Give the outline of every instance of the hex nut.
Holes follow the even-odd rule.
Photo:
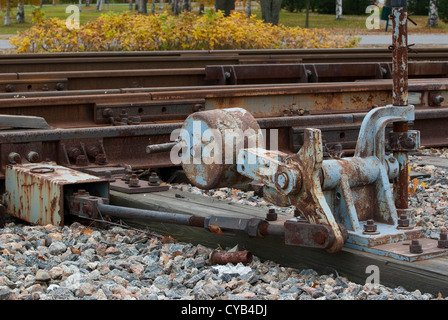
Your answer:
[[[440,237],[438,241],[438,248],[448,248],[448,244],[447,233],[443,232],[441,232],[440,235]]]
[[[278,217],[277,213],[276,213],[275,209],[273,209],[271,208],[266,215],[266,220],[269,221],[276,221]]]
[[[367,220],[365,225],[364,226],[364,232],[377,232],[377,226],[373,219],[368,219],[370,220]]]
[[[419,240],[414,239],[413,241],[412,239],[410,246],[409,245],[410,253],[418,254],[423,252],[422,247],[422,246],[419,242]]]

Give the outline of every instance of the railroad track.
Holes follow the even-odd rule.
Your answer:
[[[205,51],[180,51],[138,52],[96,52],[74,53],[24,54],[14,54],[2,55],[0,62],[2,73],[29,72],[75,71],[94,70],[122,70],[124,65],[126,69],[159,69],[204,67],[208,65],[231,65],[265,63],[306,63],[367,62],[391,62],[392,53],[390,50],[382,48],[356,48],[352,49],[295,49],[273,50],[227,50]],[[446,48],[419,48],[409,53],[409,61],[448,61],[448,52]]]

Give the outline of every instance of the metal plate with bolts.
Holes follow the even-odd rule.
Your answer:
[[[154,192],[165,191],[169,189],[168,185],[161,184],[157,186],[156,185],[154,186],[148,185],[147,181],[141,180],[140,179],[139,185],[141,186],[137,187],[132,187],[125,183],[125,181],[121,180],[121,177],[116,177],[116,181],[110,183],[110,189],[113,190],[131,194],[140,193],[145,193]]]
[[[391,243],[377,246],[369,248],[365,251],[367,251],[381,255],[392,257],[396,259],[412,262],[414,261],[418,261],[445,255],[447,254],[448,250],[444,248],[437,248],[438,240],[431,239],[425,238],[418,239],[423,251],[422,253],[411,253],[409,248],[412,240],[401,241],[396,243]]]

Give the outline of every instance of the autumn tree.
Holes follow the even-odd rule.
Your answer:
[[[336,0],[336,20],[340,20],[343,19],[343,4],[342,0]]]
[[[431,27],[436,27],[438,24],[438,15],[437,0],[431,0],[429,1],[428,20],[428,26]]]
[[[17,6],[17,12],[16,19],[17,23],[24,23],[25,21],[25,14],[24,1],[26,0],[0,0],[0,4],[1,8],[5,10],[5,14],[4,25],[8,27],[11,23],[11,9],[13,6]],[[40,6],[40,0],[32,0],[29,4],[38,6],[39,4]]]

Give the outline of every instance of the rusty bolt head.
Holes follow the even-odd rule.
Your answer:
[[[100,153],[100,149],[95,145],[91,145],[86,148],[87,155],[93,158],[94,158]]]
[[[56,90],[60,91],[65,89],[65,85],[64,83],[58,82],[56,85]]]
[[[109,108],[105,108],[102,113],[104,117],[108,118],[113,117],[113,111]]]
[[[19,154],[15,152],[11,152],[8,156],[8,159],[11,164],[20,164],[22,161],[20,154]]]
[[[398,226],[401,227],[409,227],[409,225],[410,221],[406,215],[400,215],[400,218],[398,220]]]
[[[407,149],[411,149],[415,148],[416,142],[412,139],[410,137],[406,138],[403,142],[403,146]]]
[[[99,153],[101,154],[96,155],[95,159],[95,163],[99,165],[103,165],[107,163],[106,155],[102,153]]]
[[[370,219],[368,220],[367,220],[365,225],[364,226],[364,232],[376,232],[377,230],[377,226],[374,220]]]
[[[281,173],[279,173],[277,177],[277,185],[282,189],[286,189],[288,186],[289,182],[289,178],[287,174],[283,172]]]
[[[410,253],[418,254],[423,252],[422,247],[422,246],[419,242],[419,240],[414,239],[413,241],[412,239],[410,246],[409,245]]]
[[[445,232],[441,232],[440,235],[440,237],[438,241],[438,248],[448,248],[448,242],[447,233]]]
[[[82,154],[82,152],[79,148],[75,147],[71,147],[67,150],[67,154],[71,159],[76,160],[77,157]]]
[[[206,110],[205,109],[205,106],[202,104],[195,104],[193,107],[193,112],[197,112]]]
[[[32,163],[35,163],[40,162],[40,155],[36,152],[32,151],[27,154],[27,160]]]
[[[79,195],[85,195],[89,193],[84,189],[80,189],[78,190],[77,190],[76,194]]]
[[[78,155],[76,159],[76,163],[74,163],[78,166],[87,166],[89,162],[88,159],[89,158],[85,155]]]
[[[441,105],[444,100],[444,97],[441,95],[437,95],[433,96],[433,103],[437,105]]]
[[[137,125],[141,123],[141,117],[139,116],[130,116],[128,121],[129,125]]]
[[[269,221],[276,221],[278,216],[277,215],[276,211],[274,210],[276,209],[271,208],[266,215],[266,220]]]
[[[14,85],[8,84],[5,88],[6,92],[14,92],[15,90],[15,89]]]
[[[136,174],[132,174],[130,177],[129,182],[129,187],[138,187],[140,186],[139,183],[140,182]]]

